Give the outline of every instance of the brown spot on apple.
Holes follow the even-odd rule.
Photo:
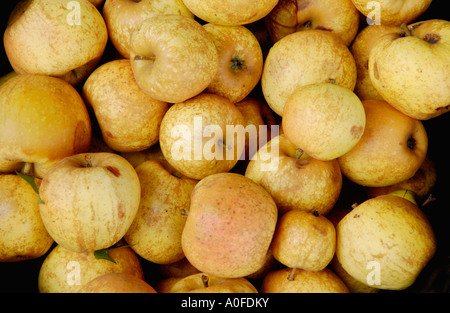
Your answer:
[[[435,43],[439,42],[440,38],[441,37],[437,34],[433,33],[428,33],[424,35],[423,40],[424,40],[431,44],[435,44]]]
[[[117,167],[110,166],[106,166],[106,169],[112,173],[115,177],[120,177],[121,173],[120,173],[119,169],[115,168]]]
[[[356,139],[360,137],[363,131],[363,127],[361,126],[352,126],[350,132],[352,136],[352,137]]]
[[[297,8],[298,6],[298,10],[302,10],[309,6],[310,2],[310,0],[299,0],[298,3]]]
[[[374,62],[373,67],[373,72],[374,78],[378,80],[379,78],[379,74],[377,64],[377,62]]]

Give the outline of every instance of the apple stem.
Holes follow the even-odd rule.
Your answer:
[[[356,202],[352,204],[351,207],[353,209],[355,209],[359,204]]]
[[[436,200],[436,198],[433,194],[429,194],[429,195],[426,200],[425,200],[421,206],[422,208],[429,203],[435,200]]]
[[[209,287],[208,286],[209,279],[208,276],[204,275],[201,275],[201,277],[204,289],[205,288]]]
[[[33,176],[33,164],[29,162],[26,162],[21,170],[21,173],[25,175],[32,176]]]
[[[189,212],[185,209],[181,209],[181,211],[180,209],[181,215],[186,216],[188,216]]]
[[[290,281],[292,281],[296,278],[295,277],[296,268],[294,268],[296,267],[292,268],[290,273],[287,279]]]
[[[92,167],[91,158],[92,157],[88,154],[85,155],[86,167]]]
[[[405,36],[410,36],[412,35],[411,32],[408,27],[407,24],[403,23],[405,24],[403,24],[400,26],[403,31]]]

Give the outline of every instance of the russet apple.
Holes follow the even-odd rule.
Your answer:
[[[309,212],[317,211],[321,215],[326,215],[333,208],[339,197],[342,185],[342,175],[340,171],[338,160],[321,161],[308,156],[303,153],[282,134],[272,139],[264,146],[259,149],[257,153],[250,161],[246,168],[245,175],[266,189],[272,196],[277,205],[279,213],[282,214],[290,210],[301,210]],[[272,162],[273,169],[268,170]]]
[[[106,0],[104,4],[102,14],[106,24],[108,31],[109,38],[116,49],[125,58],[130,58],[130,37],[135,28],[147,18],[155,15],[164,14],[177,14],[192,18],[195,16],[187,9],[182,0],[142,0],[138,1],[130,0]]]
[[[198,182],[193,191],[191,197],[190,209],[182,235],[182,247],[186,257],[193,266],[203,272],[225,278],[233,278],[244,277],[257,271],[264,265],[275,228],[278,214],[276,205],[269,193],[250,179],[240,174],[234,173],[220,173],[209,175]]]
[[[369,75],[375,89],[387,102],[403,113],[416,119],[424,120],[432,118],[448,112],[450,103],[450,51],[450,22],[445,20],[428,20],[415,23],[405,27],[403,31],[385,35],[378,40],[371,50],[369,58]]]
[[[73,155],[65,158],[59,162],[48,171],[42,180],[39,191],[43,204],[39,204],[41,217],[47,230],[57,243],[65,248],[76,252],[93,251],[110,247],[119,241],[125,234],[136,216],[141,196],[140,182],[135,170],[125,158],[113,153],[85,153]]]
[[[287,139],[310,156],[323,161],[335,159],[350,151],[359,141],[363,134],[366,121],[365,110],[359,98],[348,88],[330,83],[316,83],[297,88],[288,98],[284,107],[282,119],[282,128]]]
[[[27,0],[19,3],[10,15],[8,25],[4,34],[4,47],[11,65],[18,74],[29,73],[55,76],[63,78],[74,85],[85,79],[98,63],[104,51],[108,38],[107,29],[101,14],[95,6],[87,0],[70,1],[66,0],[45,0],[31,1]]]
[[[271,40],[274,43],[283,37],[293,32],[313,29],[317,29],[332,32],[336,34],[341,38],[345,45],[349,46],[352,41],[358,32],[359,22],[359,12],[353,4],[351,0],[336,1],[332,0],[299,0],[295,1],[289,0],[280,0],[273,10],[265,17],[266,26],[268,30]]]
[[[138,85],[142,90],[155,99],[171,103],[182,102],[201,93],[211,82],[218,70],[219,65],[217,49],[213,41],[201,24],[189,17],[171,14],[173,15],[156,15],[146,19],[136,27],[131,36],[130,43],[130,58],[132,69]]]
[[[121,273],[108,273],[97,277],[90,281],[80,288],[77,292],[80,293],[156,293],[156,290],[151,286],[144,280],[137,277],[131,274]]]
[[[91,123],[88,111],[83,100],[74,87],[62,79],[36,74],[21,74],[14,77],[5,82],[0,88],[0,172],[7,173],[20,170],[24,163],[30,163],[34,165],[34,176],[41,178],[55,164],[64,157],[88,151],[92,134]]]
[[[342,174],[352,181],[360,185],[370,187],[379,187],[392,185],[412,177],[420,167],[426,157],[428,148],[428,136],[422,122],[412,118],[400,112],[385,101],[373,100],[362,101],[366,114],[366,127],[360,140],[349,152],[338,158]]]
[[[263,54],[258,40],[250,30],[243,26],[225,26],[212,23],[208,23],[203,26],[213,40],[218,52],[219,62],[218,72],[209,85],[206,90],[208,92],[218,94],[227,98],[234,103],[241,101],[251,92],[258,83],[262,74],[263,62]]]
[[[138,86],[134,77],[129,59],[121,59],[108,62],[95,69],[85,82],[81,92],[86,104],[92,107],[101,131],[103,139],[109,147],[118,152],[131,152],[145,150],[159,141],[159,127],[162,119],[169,107],[168,103],[154,99],[148,95]]]
[[[295,32],[284,37],[275,43],[269,51],[265,61],[261,78],[261,87],[265,99],[274,112],[281,116],[283,115],[283,108],[288,98],[298,87],[315,83],[333,82],[337,85],[353,90],[356,82],[356,68],[355,61],[348,48],[335,34],[321,30],[311,30]]]

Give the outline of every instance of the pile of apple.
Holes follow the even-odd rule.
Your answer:
[[[44,257],[37,282],[40,292],[285,292],[376,292],[383,289],[400,290],[410,287],[435,254],[437,246],[434,230],[422,209],[436,182],[436,168],[428,153],[428,135],[422,122],[446,113],[450,104],[450,22],[439,19],[415,22],[428,8],[432,0],[401,1],[331,0],[140,0],[37,0],[20,2],[12,11],[4,36],[4,47],[13,72],[2,77],[0,84],[0,262],[17,262]],[[353,206],[339,205],[353,187],[360,187]],[[153,264],[152,271],[144,271],[145,264]]]

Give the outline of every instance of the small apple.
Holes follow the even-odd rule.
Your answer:
[[[404,27],[403,31],[384,35],[378,40],[371,50],[369,58],[369,75],[375,89],[388,103],[403,113],[415,119],[426,120],[448,112],[450,103],[450,51],[450,21],[436,19],[418,22]]]
[[[275,43],[271,48],[266,58],[261,79],[261,86],[264,97],[268,104],[275,113],[282,116],[284,106],[288,98],[298,87],[314,83],[333,82],[337,85],[353,90],[356,82],[356,68],[355,61],[348,48],[335,34],[321,30],[304,31],[295,32],[284,37]]]
[[[73,155],[65,158],[59,162],[48,171],[44,177],[39,188],[39,193],[43,203],[39,205],[42,219],[46,228],[55,241],[66,249],[78,252],[89,252],[107,248],[118,242],[125,234],[136,215],[139,206],[140,196],[140,182],[135,170],[127,160],[117,154],[104,152],[106,153],[86,153]]]
[[[108,273],[97,277],[87,283],[78,290],[78,293],[156,293],[156,290],[145,281],[142,279],[136,277],[135,275],[123,273]]]
[[[88,151],[92,134],[90,117],[82,98],[74,87],[62,79],[36,74],[21,74],[9,79],[0,88],[0,172],[7,173],[20,170],[24,163],[30,163],[34,165],[34,176],[41,178],[55,164],[64,157]]]
[[[211,0],[207,1],[195,0],[183,0],[184,3],[193,14],[204,21],[224,25],[231,26],[248,24],[254,22],[263,18],[274,8],[278,1],[279,0]]]
[[[218,52],[219,62],[219,69],[215,76],[206,90],[208,92],[218,94],[227,98],[234,103],[238,102],[246,98],[258,83],[262,74],[263,62],[263,56],[260,44],[252,32],[244,26],[225,26],[212,23],[208,23],[203,26],[213,40]]]
[[[366,114],[366,127],[360,140],[351,150],[338,159],[343,175],[357,184],[368,187],[379,187],[392,185],[412,177],[420,167],[427,155],[428,143],[428,136],[422,122],[400,112],[385,101],[373,100],[362,101]]]
[[[135,28],[147,18],[155,15],[164,14],[177,14],[192,18],[195,16],[187,9],[182,0],[142,0],[138,1],[130,0],[106,0],[103,7],[103,15],[108,31],[109,38],[116,49],[125,58],[130,58],[130,37]]]
[[[192,192],[190,209],[182,235],[182,247],[186,257],[193,266],[202,272],[226,278],[234,278],[247,276],[257,271],[264,265],[276,225],[278,211],[275,203],[269,193],[250,179],[240,174],[234,173],[219,173],[210,175],[200,180]]]
[[[274,43],[283,37],[293,32],[307,30],[316,29],[333,32],[340,37],[346,46],[349,46],[352,41],[357,34],[360,20],[359,11],[356,9],[351,0],[336,1],[332,0],[300,0],[296,1],[288,0],[280,0],[273,10],[265,17],[266,26],[272,41]]]
[[[155,99],[171,103],[182,102],[201,93],[211,82],[218,70],[218,54],[215,44],[201,24],[191,18],[175,14],[170,15],[156,15],[146,19],[136,27],[131,36],[130,43],[130,59],[133,72],[137,82],[142,90]]]
[[[55,76],[63,78],[74,85],[85,79],[98,63],[104,51],[108,38],[107,29],[102,16],[96,7],[87,0],[72,1],[68,0],[39,0],[33,1],[27,0],[19,3],[10,15],[7,27],[4,34],[4,47],[11,65],[18,74],[29,73]]]
[[[309,212],[317,211],[321,215],[325,215],[332,210],[339,197],[342,185],[342,175],[340,171],[338,160],[321,161],[313,158],[302,152],[286,138],[284,134],[280,135],[270,140],[265,146],[261,147],[246,168],[245,175],[266,189],[272,196],[277,205],[279,213],[282,214],[290,210],[301,210]],[[272,163],[273,168],[270,168]]]
[[[282,119],[282,128],[287,139],[310,156],[323,161],[335,159],[350,151],[358,142],[363,135],[366,119],[364,107],[358,97],[349,89],[339,85],[328,83],[316,83],[297,88],[288,98],[284,107]]]
[[[169,103],[153,99],[140,89],[134,77],[130,62],[127,58],[108,62],[95,69],[85,82],[82,90],[82,94],[86,104],[92,107],[101,131],[103,139],[107,145],[115,151],[122,152],[131,152],[145,150],[159,141],[159,127],[162,119],[169,107]]]

